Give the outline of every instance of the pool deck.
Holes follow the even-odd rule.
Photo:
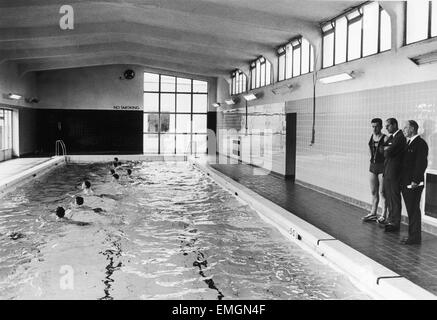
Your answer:
[[[57,166],[65,162],[64,157],[58,157],[49,158],[45,157],[33,158],[19,158],[0,162],[0,197],[13,190],[17,187],[51,170]]]
[[[48,158],[19,158],[0,162],[0,181],[3,181],[5,179],[10,178],[26,170],[34,167],[38,165],[51,159],[52,158],[46,157]]]
[[[387,233],[375,223],[363,223],[361,218],[368,213],[363,209],[334,198],[285,179],[272,175],[259,175],[259,169],[245,164],[221,164],[209,163],[211,167],[231,178],[235,181],[290,212],[291,213],[382,265],[432,293],[437,296],[437,236],[422,231],[422,244],[410,246],[400,244],[400,239],[407,235],[407,225],[401,225],[401,233]]]

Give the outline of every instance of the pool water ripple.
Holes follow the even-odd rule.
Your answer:
[[[55,219],[54,210],[58,206],[68,206],[80,189],[81,180],[86,176],[96,189],[106,190],[112,186],[109,164],[67,165],[48,174],[4,197],[0,203],[0,298],[17,299],[33,298],[44,299],[196,299],[364,299],[368,297],[353,286],[345,276],[333,270],[285,239],[278,231],[261,220],[257,214],[188,163],[129,162],[124,167],[133,167],[133,174],[130,179],[120,169],[119,196],[102,216],[104,222],[83,226],[63,224]],[[65,275],[59,272],[62,266],[71,266],[74,271],[74,289],[61,288],[60,283]]]

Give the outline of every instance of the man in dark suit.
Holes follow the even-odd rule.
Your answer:
[[[401,175],[403,151],[404,151],[406,144],[406,139],[402,132],[398,127],[398,121],[394,118],[390,118],[386,120],[386,129],[390,135],[384,147],[384,154],[385,158],[383,179],[384,189],[386,196],[386,200],[388,203],[388,209],[389,213],[388,217],[388,221],[385,227],[385,232],[396,232],[400,230],[401,210],[401,196],[400,179]]]
[[[404,135],[408,138],[408,143],[403,155],[401,182],[402,193],[407,210],[409,223],[408,237],[403,239],[401,243],[409,245],[412,244],[421,244],[421,217],[420,204],[421,196],[424,186],[424,176],[427,165],[427,160],[429,148],[427,144],[418,134],[418,125],[416,121],[412,120],[408,120],[405,124],[403,129]]]

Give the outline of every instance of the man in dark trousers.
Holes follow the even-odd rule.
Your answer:
[[[404,153],[402,165],[401,188],[408,215],[409,224],[408,237],[403,239],[401,243],[409,245],[421,243],[421,219],[420,202],[422,193],[424,186],[424,176],[427,165],[427,160],[429,148],[427,144],[418,134],[418,129],[419,127],[416,121],[412,120],[407,120],[404,126],[403,131],[408,140],[407,146]]]
[[[406,146],[406,139],[402,132],[398,127],[398,121],[394,118],[390,118],[386,120],[386,129],[390,135],[384,147],[384,154],[385,158],[383,180],[385,194],[389,212],[387,224],[384,227],[386,232],[396,232],[400,230],[401,212],[401,192],[400,183],[403,153]]]

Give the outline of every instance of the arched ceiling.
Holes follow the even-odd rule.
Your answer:
[[[1,0],[0,5],[0,63],[7,61],[15,61],[22,73],[46,70],[115,64],[137,64],[149,67],[178,72],[210,76],[227,76],[232,70],[246,65],[251,60],[262,54],[272,54],[275,47],[300,34],[310,39],[319,35],[319,23],[362,1],[257,0],[104,0],[100,1],[80,0],[61,1],[57,0]],[[67,3],[74,8],[74,30],[61,30],[59,26],[60,7]]]

